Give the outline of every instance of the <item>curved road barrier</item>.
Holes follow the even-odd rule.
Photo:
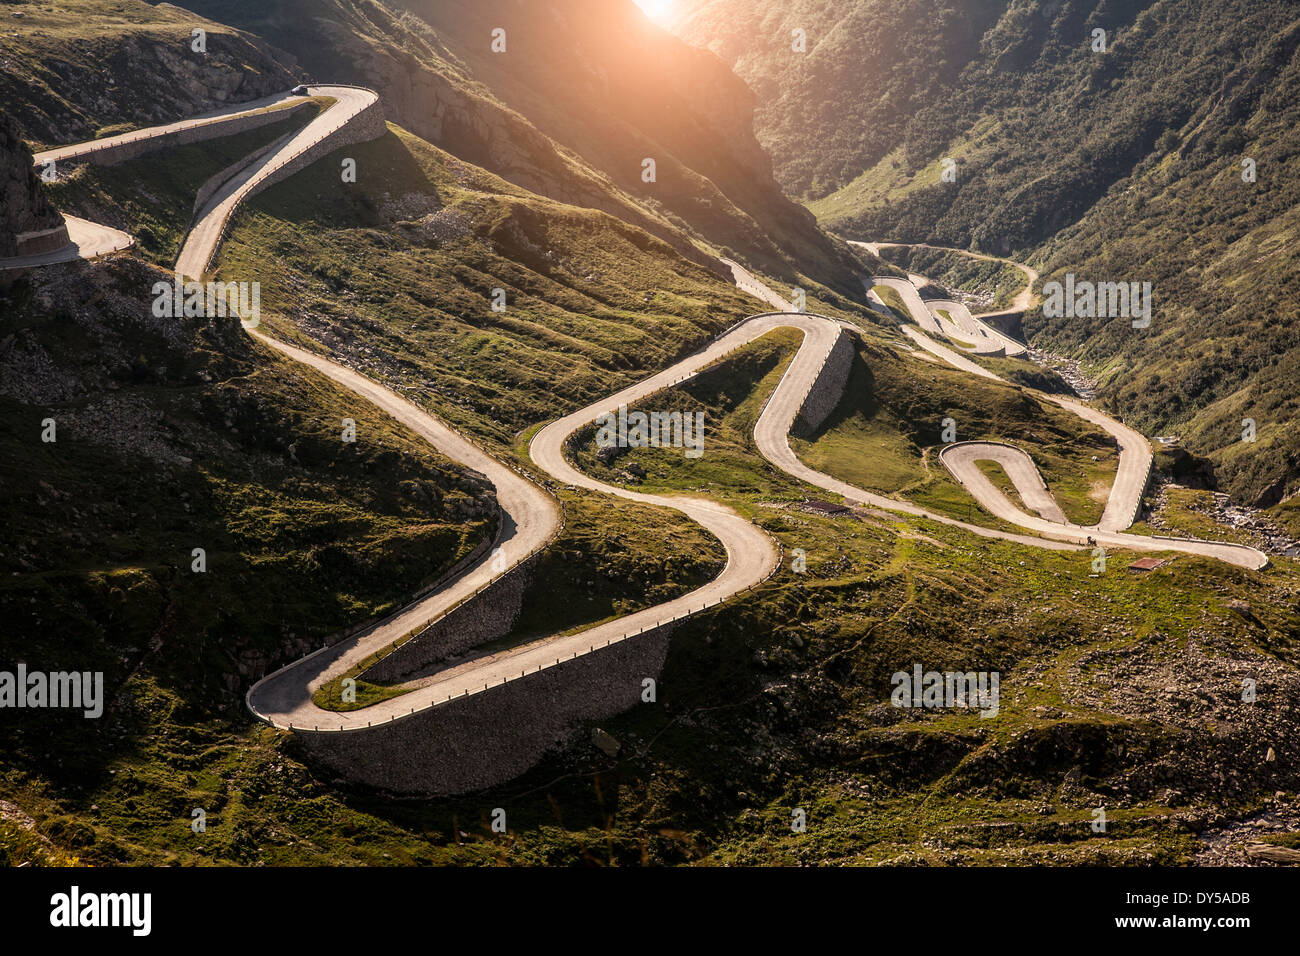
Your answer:
[[[0,270],[14,270],[95,258],[132,247],[135,241],[131,235],[108,226],[71,216],[65,214],[64,221],[70,243],[59,248],[41,253],[0,259]]]
[[[241,169],[209,198],[197,215],[177,260],[176,271],[183,276],[202,280],[214,258],[234,212],[246,199],[308,165],[316,159],[342,145],[378,138],[387,131],[378,95],[369,89],[346,86],[311,86],[310,95],[333,97],[336,101],[280,147]]]

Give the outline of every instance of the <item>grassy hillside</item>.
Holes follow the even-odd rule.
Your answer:
[[[668,244],[605,213],[569,206],[528,193],[395,127],[386,138],[346,150],[358,163],[358,183],[340,185],[333,156],[258,196],[237,218],[218,271],[223,278],[262,281],[263,306],[273,330],[336,351],[378,378],[412,390],[447,420],[507,450],[524,427],[597,399],[695,349],[713,334],[762,306],[710,271],[678,256]],[[824,290],[825,298],[810,297],[809,308],[858,308]],[[505,290],[505,311],[493,311],[493,289]]]
[[[391,119],[423,138],[540,196],[606,212],[669,242],[680,253],[704,265],[724,246],[760,270],[797,285],[801,273],[848,294],[856,293],[857,256],[819,230],[813,217],[780,193],[769,160],[752,136],[752,94],[719,62],[648,23],[630,0],[575,0],[562,4],[517,3],[512,0],[271,0],[193,0],[194,10],[252,31],[289,50],[320,78],[360,83],[380,91]],[[506,30],[506,51],[492,51],[492,30]],[[656,162],[655,182],[643,181],[644,159]]]
[[[1139,333],[1125,319],[1050,319],[1031,311],[1022,327],[1035,344],[1077,358],[1104,386],[1100,400],[1150,434],[1179,434],[1188,450],[1208,460],[1213,481],[1240,501],[1270,505],[1300,487],[1300,441],[1288,424],[1296,415],[1295,379],[1299,361],[1294,273],[1296,114],[1290,93],[1296,86],[1300,25],[1293,5],[1275,0],[1153,0],[1125,5],[1084,0],[952,5],[935,1],[776,4],[761,0],[710,0],[677,26],[688,40],[720,50],[773,108],[759,113],[760,140],[773,146],[779,176],[806,196],[824,224],[851,237],[930,242],[1010,255],[1038,266],[1045,280],[1079,279],[1151,282],[1156,306],[1153,329]],[[809,55],[774,54],[772,47],[795,24],[809,30]],[[940,179],[944,158],[956,160],[956,182]],[[1246,418],[1256,421],[1257,441],[1240,440]],[[1106,52],[1092,50],[1094,30],[1106,31]],[[1243,182],[1243,160],[1254,161],[1255,183]],[[796,144],[816,140],[832,147],[800,151]],[[766,27],[757,34],[748,28],[757,14]]]
[[[246,723],[240,695],[256,676],[317,646],[326,636],[397,607],[496,530],[497,513],[491,487],[435,454],[424,442],[323,379],[253,345],[234,320],[154,319],[146,292],[164,273],[124,257],[111,262],[44,270],[12,287],[0,308],[0,402],[1,483],[12,511],[0,536],[0,611],[7,623],[0,646],[3,661],[25,660],[32,669],[104,670],[107,710],[98,722],[56,711],[37,721],[6,722],[0,744],[8,784],[33,776],[62,794],[95,784],[114,760],[132,760],[156,718],[143,698],[159,694],[169,712],[190,722]],[[341,441],[345,417],[356,422],[357,442]],[[204,568],[195,570],[195,548],[203,549]],[[52,418],[55,442],[41,440]]]
[[[273,51],[259,39],[171,4],[156,5],[137,0],[8,0],[3,11],[4,32],[0,37],[0,106],[16,118],[36,148],[85,140],[130,128],[159,124],[210,110],[227,103],[245,101],[288,90],[296,81],[296,64],[282,52]],[[206,53],[192,50],[192,30],[205,30]]]
[[[35,772],[11,773],[6,786],[23,801],[38,834],[92,862],[622,865],[696,863],[1181,863],[1201,849],[1196,836],[1234,817],[1269,809],[1275,793],[1298,783],[1288,764],[1263,762],[1263,743],[1294,733],[1275,701],[1289,692],[1286,664],[1298,654],[1294,572],[1249,573],[1188,557],[1147,577],[1114,569],[1089,578],[1089,555],[1034,551],[900,518],[827,519],[791,508],[803,492],[775,479],[743,441],[791,342],[778,336],[754,345],[666,397],[670,403],[707,407],[729,480],[709,493],[753,514],[787,549],[806,548],[808,572],[783,571],[742,603],[684,622],[674,637],[657,702],[600,723],[623,747],[615,760],[590,745],[588,728],[519,781],[466,797],[395,804],[335,790],[304,767],[292,739],[261,728],[239,728],[178,707],[172,693],[143,683],[132,709],[152,719],[129,756],[109,755],[101,772],[52,789]],[[891,673],[916,662],[932,668],[998,669],[1003,676],[999,716],[902,711],[888,706]],[[695,488],[697,477],[672,470],[673,452],[647,462],[661,487]],[[1232,703],[1244,668],[1269,689],[1254,708]],[[189,810],[208,808],[208,832],[190,834]],[[490,832],[491,808],[507,808],[508,833]],[[1098,835],[1089,825],[1096,806],[1107,808],[1108,831]],[[1249,593],[1251,621],[1228,608],[1228,601]],[[808,813],[808,833],[790,832],[795,807]]]
[[[161,595],[179,588],[173,613],[193,618],[200,644],[211,627],[215,643],[279,637],[282,624],[266,620],[263,606],[279,606],[284,628],[317,636],[393,606],[495,529],[496,511],[491,488],[435,454],[428,446],[348,394],[252,344],[233,320],[153,319],[144,291],[167,274],[127,260],[50,272],[16,286],[6,298],[3,334],[7,346],[0,378],[6,409],[5,487],[16,509],[5,528],[6,584],[14,593],[60,577]],[[193,547],[207,550],[207,575],[189,573]],[[357,422],[357,442],[342,441],[344,418]],[[47,416],[56,422],[55,443],[40,440]]]

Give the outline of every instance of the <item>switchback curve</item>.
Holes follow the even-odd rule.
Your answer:
[[[929,512],[917,506],[864,491],[804,466],[789,447],[788,436],[847,324],[823,316],[782,311],[744,319],[705,348],[666,370],[540,429],[529,448],[536,465],[564,483],[642,503],[675,508],[716,535],[727,551],[727,564],[716,578],[685,596],[575,634],[551,637],[438,674],[401,696],[350,712],[325,711],[311,701],[313,690],[413,629],[439,617],[465,598],[492,586],[497,569],[508,570],[547,542],[561,523],[557,503],[539,487],[489,456],[436,418],[359,374],[319,356],[252,332],[260,341],[326,375],[406,423],[446,455],[483,473],[495,485],[503,514],[503,532],[496,543],[508,560],[493,569],[485,558],[430,595],[358,635],[314,653],[259,681],[247,694],[247,705],[257,716],[280,728],[348,731],[402,718],[453,699],[481,692],[551,665],[633,637],[647,629],[724,601],[764,581],[778,566],[780,550],[768,534],[724,504],[688,496],[650,495],[604,484],[577,472],[564,456],[568,438],[603,412],[634,402],[694,375],[722,357],[776,328],[791,327],[803,332],[803,341],[755,424],[754,443],[765,458],[794,477],[852,500],[946,524],[980,535],[1051,549],[1076,548],[1081,543],[1069,528],[1042,529],[1020,522],[1058,541],[981,527]],[[273,175],[378,101],[371,92],[344,87],[314,87],[312,93],[336,96],[341,101],[299,133],[239,173],[206,204],[185,244],[177,269],[187,275],[202,276],[234,209]],[[734,265],[738,284],[781,309],[790,306],[761,282]],[[1163,550],[1170,543],[1128,534],[1116,546]]]

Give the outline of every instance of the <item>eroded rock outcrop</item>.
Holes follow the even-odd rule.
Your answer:
[[[42,192],[39,180],[33,169],[32,154],[20,137],[17,125],[11,117],[0,112],[0,258],[41,251],[64,244],[68,241],[61,214],[51,205]],[[48,246],[53,241],[57,246]]]

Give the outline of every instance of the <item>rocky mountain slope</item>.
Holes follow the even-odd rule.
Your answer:
[[[153,125],[210,110],[223,104],[255,99],[292,86],[298,73],[291,57],[255,37],[168,3],[152,5],[141,0],[77,0],[55,4],[14,0],[0,9],[0,105],[16,119],[29,143],[45,146],[94,138],[116,126],[132,127]],[[203,52],[195,51],[195,30],[202,30]]]
[[[44,196],[32,165],[32,153],[23,140],[19,137],[17,124],[6,114],[0,112],[0,259],[18,254],[17,236],[22,233],[55,228],[62,224],[62,217]]]

